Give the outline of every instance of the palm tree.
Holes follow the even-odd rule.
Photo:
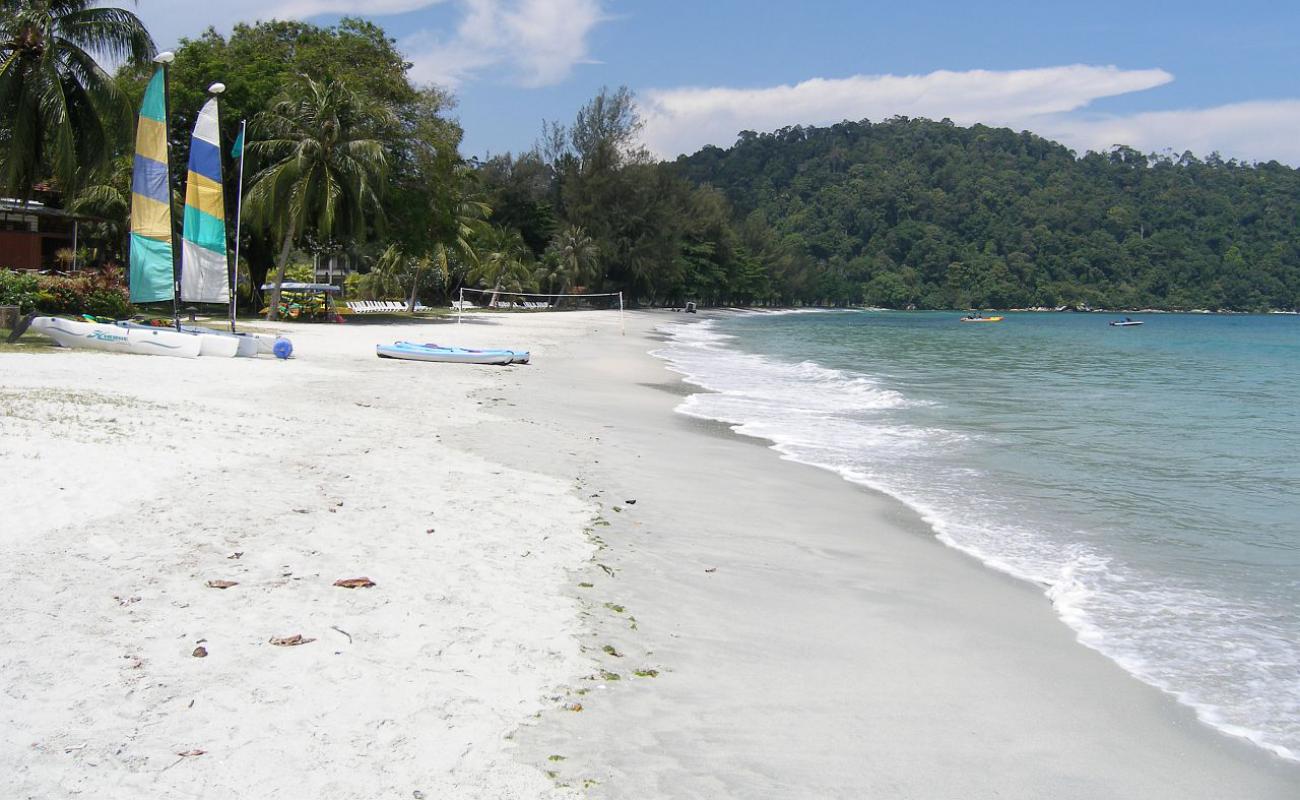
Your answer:
[[[305,77],[292,93],[281,96],[269,110],[258,114],[253,123],[253,133],[259,138],[248,145],[250,156],[267,165],[254,176],[245,199],[245,214],[249,222],[282,237],[268,319],[276,319],[284,275],[294,243],[308,230],[319,238],[365,238],[368,215],[383,220],[379,194],[387,173],[388,163],[382,143],[365,134],[388,121],[389,111],[367,107],[344,85],[334,81],[322,84]]]
[[[436,243],[429,254],[416,261],[411,291],[408,301],[408,311],[414,311],[420,275],[423,269],[430,267],[437,268],[445,280],[451,276],[454,262],[465,263],[472,269],[477,266],[477,252],[474,246],[475,237],[482,234],[487,226],[485,221],[492,211],[488,205],[472,196],[476,180],[475,174],[459,161],[449,169],[440,191],[436,192],[430,209],[429,222]]]
[[[529,267],[531,253],[517,230],[494,226],[485,230],[479,238],[477,263],[471,268],[468,278],[484,286],[492,285],[489,307],[496,303],[499,291],[520,291],[531,277]]]
[[[114,125],[127,126],[131,112],[113,79],[96,61],[96,56],[115,61],[146,62],[155,54],[154,42],[136,14],[123,9],[97,7],[97,0],[5,0],[0,19],[0,190],[28,199],[36,181],[49,174],[67,191],[77,188],[87,171],[100,165],[108,156],[109,131]]]
[[[597,272],[600,248],[581,226],[569,225],[553,237],[546,250],[543,272],[539,277],[560,294],[573,287],[587,285],[598,277]]]

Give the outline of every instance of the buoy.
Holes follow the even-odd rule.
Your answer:
[[[280,337],[275,340],[272,349],[274,356],[280,359],[288,359],[291,355],[293,351],[293,346],[290,340],[284,337]]]

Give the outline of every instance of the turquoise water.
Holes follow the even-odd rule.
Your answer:
[[[1288,758],[1300,760],[1300,316],[1134,315],[1144,326],[1112,329],[1101,314],[1009,314],[1002,323],[970,325],[947,313],[844,312],[748,315],[668,328],[673,341],[658,354],[708,392],[690,396],[680,412],[729,422],[741,432],[770,439],[785,457],[825,468],[895,496],[920,511],[943,541],[1011,574],[1039,583],[1080,640],[1197,710],[1201,720]]]

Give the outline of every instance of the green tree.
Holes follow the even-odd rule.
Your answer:
[[[565,293],[572,288],[587,285],[597,277],[599,265],[599,250],[595,242],[581,226],[570,225],[555,234],[547,248],[537,274],[538,280],[555,293]]]
[[[531,279],[530,264],[532,256],[518,231],[493,226],[482,232],[476,241],[478,254],[475,265],[469,270],[468,278],[482,286],[491,288],[489,306],[494,305],[501,291],[522,291]]]
[[[110,158],[111,127],[126,125],[131,113],[120,90],[95,58],[146,62],[155,52],[154,42],[139,19],[130,11],[113,7],[97,7],[95,0],[6,0],[0,18],[0,187],[7,193],[28,199],[37,180],[52,176],[65,191],[78,188],[87,172]]]
[[[267,164],[252,180],[244,203],[249,222],[277,235],[281,241],[268,318],[276,318],[284,274],[293,246],[306,231],[322,238],[365,237],[369,221],[383,219],[380,197],[389,164],[382,142],[370,137],[377,126],[384,124],[387,110],[366,106],[343,84],[333,81],[323,84],[304,77],[292,90],[254,120],[250,154]]]

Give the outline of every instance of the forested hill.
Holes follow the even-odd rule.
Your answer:
[[[1069,149],[1034,135],[993,128],[902,118],[880,123],[842,123],[827,128],[792,127],[769,134],[744,133],[730,150],[711,147],[677,161],[675,167],[688,181],[720,188],[742,219],[769,227],[817,263],[822,298],[846,298],[888,307],[953,308],[1051,306],[1086,303],[1094,306],[1257,310],[1300,307],[1300,172],[1275,162],[1252,165],[1217,158],[1146,156],[1126,147],[1076,158]]]

